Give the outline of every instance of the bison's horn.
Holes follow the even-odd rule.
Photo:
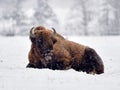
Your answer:
[[[30,31],[30,35],[31,37],[35,37],[34,34],[33,29],[34,31],[34,27],[32,27]]]
[[[54,44],[57,40],[56,39],[56,30],[53,28],[52,28],[54,32],[52,39],[52,40]]]
[[[54,32],[54,34],[56,34],[56,30],[53,28],[52,28]]]

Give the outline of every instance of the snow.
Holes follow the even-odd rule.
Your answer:
[[[55,71],[47,69],[40,69],[26,68],[26,66],[28,62],[27,56],[30,48],[30,44],[31,44],[28,37],[21,37],[18,36],[14,37],[0,37],[0,85],[0,90],[48,90],[75,90],[102,90],[120,90],[120,67],[119,69],[120,63],[120,54],[119,56],[120,49],[120,45],[119,40],[120,42],[120,36],[99,37],[91,37],[93,36],[87,37],[78,37],[74,36],[70,37],[66,37],[70,40],[87,45],[95,49],[102,58],[105,66],[105,73],[100,75],[93,75],[75,71],[72,69],[59,71],[61,70],[55,70]]]

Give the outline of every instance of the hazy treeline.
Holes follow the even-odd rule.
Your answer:
[[[48,2],[48,0],[36,0],[35,5],[32,5],[30,9],[28,10],[25,9],[25,5],[29,2],[26,2],[26,0],[0,0],[0,6],[1,4],[0,13],[0,34],[3,35],[7,36],[22,35],[28,35],[29,31],[32,26],[40,25],[44,25],[49,27],[54,26],[52,27],[61,28],[62,26],[62,30],[58,29],[58,30],[64,34],[71,35],[120,35],[120,0],[74,0],[73,6],[69,7],[69,11],[66,16],[64,24],[61,26],[59,22],[59,19],[53,10],[50,6]]]

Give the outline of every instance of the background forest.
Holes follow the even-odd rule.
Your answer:
[[[29,31],[32,26],[43,25],[49,28],[54,27],[57,31],[58,32],[65,35],[120,35],[120,0],[0,0],[0,35],[8,36],[23,35],[28,35],[29,33]]]

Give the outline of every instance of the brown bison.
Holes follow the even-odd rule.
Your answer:
[[[28,63],[27,67],[40,68],[47,68],[55,70],[64,70],[72,68],[77,71],[82,71],[88,73],[99,74],[104,73],[104,67],[103,63],[101,59],[94,49],[91,48],[74,42],[67,40],[63,37],[60,34],[56,33],[55,29],[53,27],[53,31],[51,30],[49,30],[42,26],[37,26],[39,27],[33,27],[30,31],[30,39],[32,43],[31,48],[29,54],[29,65]]]

